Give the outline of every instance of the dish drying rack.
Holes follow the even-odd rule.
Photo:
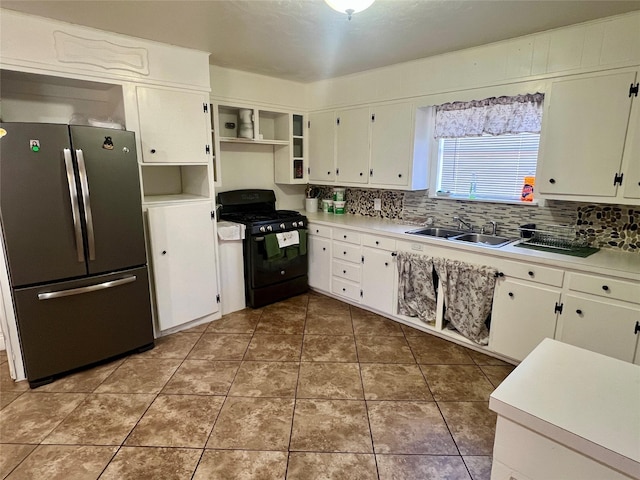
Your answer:
[[[522,236],[527,244],[562,250],[573,250],[589,246],[585,234],[581,235],[576,232],[574,226],[558,225],[546,225],[541,228],[520,228]]]

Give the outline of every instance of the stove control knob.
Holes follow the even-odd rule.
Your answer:
[[[266,227],[267,231],[271,232],[273,230],[271,225],[269,225]]]
[[[304,222],[302,220],[298,222],[298,227],[302,227],[304,226]]]
[[[282,223],[279,225],[280,229],[283,229],[283,231],[286,227],[284,223]]]
[[[298,226],[298,223],[296,222],[292,222],[292,227],[294,228]]]
[[[264,226],[261,226],[259,229],[259,231],[264,233],[266,230]]]

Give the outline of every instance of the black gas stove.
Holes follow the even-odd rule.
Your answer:
[[[218,204],[220,208],[219,219],[244,224],[246,228],[246,236],[243,242],[245,285],[246,304],[255,308],[306,292],[308,288],[308,271],[306,247],[307,218],[298,212],[291,210],[275,210],[276,194],[271,190],[261,190],[254,189],[223,192],[218,194]],[[276,242],[278,234],[295,231],[299,240],[298,243],[273,256],[273,248],[269,249],[266,244]]]

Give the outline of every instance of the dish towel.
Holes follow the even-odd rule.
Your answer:
[[[241,240],[245,238],[245,225],[231,222],[224,221],[220,221],[217,225],[217,231],[219,239],[225,241],[237,240]]]
[[[298,245],[300,242],[299,238],[299,234],[297,230],[293,230],[286,232],[280,233],[276,233],[276,237],[278,241],[279,248],[288,247],[294,245]]]

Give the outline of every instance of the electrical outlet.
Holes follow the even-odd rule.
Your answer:
[[[376,198],[375,200],[374,198],[374,210],[376,211],[380,211],[381,209],[381,200],[380,198]]]

